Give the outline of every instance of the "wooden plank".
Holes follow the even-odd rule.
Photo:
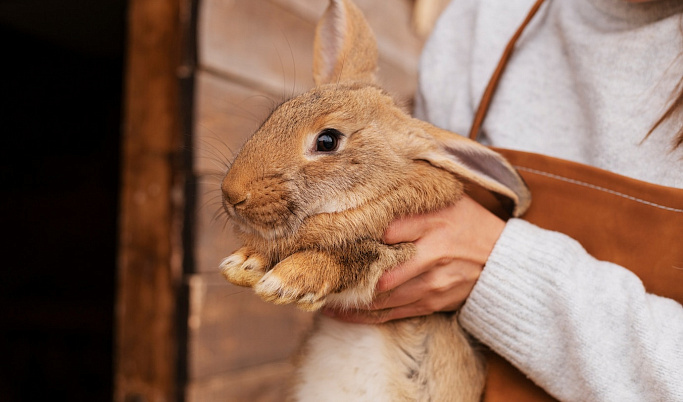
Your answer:
[[[183,169],[180,163],[182,159],[179,82],[177,74],[181,61],[181,35],[180,10],[186,0],[130,0],[129,5],[129,27],[125,90],[124,121],[122,152],[122,180],[116,323],[115,381],[114,401],[172,401],[178,398],[178,340],[177,311],[181,271],[182,249],[180,227],[182,220]]]
[[[186,402],[192,402],[284,402],[286,395],[286,385],[292,373],[292,366],[286,362],[277,362],[258,367],[222,374],[206,379],[193,382],[188,388],[186,394]]]
[[[353,0],[362,11],[376,36],[380,55],[389,63],[403,67],[407,72],[416,69],[416,57],[419,53],[423,44],[423,40],[413,29],[412,19],[415,0],[394,0],[387,2],[372,0]],[[308,0],[270,0],[285,9],[290,10],[313,24],[317,23],[327,6],[329,2],[325,0],[312,1]],[[446,0],[426,0],[426,2],[436,2],[435,5]]]
[[[292,306],[278,306],[261,301],[251,290],[234,286],[226,282],[217,271],[212,274],[202,274],[192,275],[189,279],[190,301],[188,359],[188,378],[191,383],[214,376],[287,359],[294,352],[302,336],[311,325],[313,315],[296,309]]]
[[[199,23],[199,64],[202,69],[271,94],[295,94],[312,87],[312,50],[315,25],[327,2],[314,2],[318,6],[307,5],[296,0],[237,0],[230,2],[215,0],[205,0],[202,4]],[[422,42],[410,29],[411,8],[409,0],[396,1],[390,8],[383,2],[364,0],[359,3],[377,34],[380,55],[378,76],[382,85],[403,99],[411,99],[416,89],[417,61]],[[314,17],[313,12],[321,13]]]
[[[312,75],[311,71],[314,24],[265,0],[238,0],[232,1],[204,0],[199,14],[198,35],[199,65],[203,68],[270,93],[281,93],[282,88],[287,88],[287,92],[298,92],[312,85]]]

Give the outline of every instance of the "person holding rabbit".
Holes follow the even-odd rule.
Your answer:
[[[663,250],[647,257],[637,276],[629,264],[618,264],[598,247],[587,249],[571,236],[516,218],[504,221],[467,196],[447,209],[394,221],[384,235],[385,244],[412,242],[417,246],[415,257],[383,274],[376,288],[377,296],[368,310],[325,310],[325,314],[347,322],[373,323],[460,309],[459,321],[465,330],[518,368],[556,399],[579,401],[683,401],[683,279],[683,224],[683,79],[683,2],[676,0],[644,1],[608,0],[546,1],[526,26],[505,69],[478,137],[486,145],[567,160],[568,165],[588,174],[586,181],[566,173],[528,168],[528,173],[556,180],[579,191],[600,191],[620,201],[577,235],[600,236],[604,228],[631,219],[648,224],[649,218],[628,217],[627,202],[670,215],[657,224],[651,237],[636,223],[621,230],[632,246],[614,246],[619,252],[636,257],[652,244]],[[448,6],[425,47],[420,65],[420,81],[415,114],[441,128],[466,134],[490,76],[506,44],[532,6],[533,1],[457,0]],[[575,213],[559,208],[551,214],[564,215]],[[553,205],[531,205],[538,209],[553,209]],[[663,255],[673,255],[665,264],[658,259]]]

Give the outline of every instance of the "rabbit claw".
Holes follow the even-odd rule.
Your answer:
[[[228,281],[239,286],[252,287],[262,278],[266,271],[267,263],[265,257],[245,247],[238,250],[234,253],[223,260],[220,265],[221,272]]]
[[[277,304],[283,304],[296,303],[298,308],[307,311],[315,311],[321,308],[326,302],[326,298],[333,290],[333,285],[336,281],[334,269],[330,270],[328,265],[319,264],[326,259],[329,264],[329,258],[318,253],[308,252],[302,252],[294,254],[282,261],[260,279],[253,289],[263,300]],[[332,273],[332,277],[327,276]]]

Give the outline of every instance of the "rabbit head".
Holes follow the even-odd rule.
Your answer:
[[[451,172],[512,200],[515,205],[513,215],[519,215],[526,209],[530,198],[526,187],[512,167],[498,154],[474,142],[411,118],[394,102],[393,98],[374,83],[377,66],[377,49],[374,37],[361,12],[348,0],[333,0],[318,26],[315,39],[314,66],[315,88],[280,105],[245,144],[232,164],[222,183],[225,208],[241,230],[269,238],[276,238],[292,234],[303,220],[312,215],[344,211],[395,189],[417,161],[423,161]]]
[[[264,237],[275,238],[292,234],[303,220],[313,215],[338,212],[353,208],[396,187],[396,182],[411,165],[411,158],[407,158],[404,140],[396,135],[410,119],[397,108],[390,97],[375,86],[348,82],[320,86],[279,106],[243,147],[224,179],[222,189],[226,208],[242,230],[254,231]]]

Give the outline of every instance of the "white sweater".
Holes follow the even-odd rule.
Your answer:
[[[676,120],[668,122],[643,141],[644,136],[663,111],[683,73],[683,1],[661,1],[634,5],[622,0],[547,0],[523,35],[498,88],[483,128],[483,142],[494,146],[534,152],[588,164],[637,179],[671,187],[683,188],[683,146],[672,151]],[[519,368],[557,399],[571,401],[683,401],[683,307],[674,301],[645,293],[641,281],[625,268],[593,259],[577,242],[562,234],[543,230],[518,218],[509,221],[459,317],[464,328]],[[486,84],[506,44],[530,8],[533,0],[453,0],[425,47],[420,67],[420,88],[416,115],[446,129],[466,134]]]

